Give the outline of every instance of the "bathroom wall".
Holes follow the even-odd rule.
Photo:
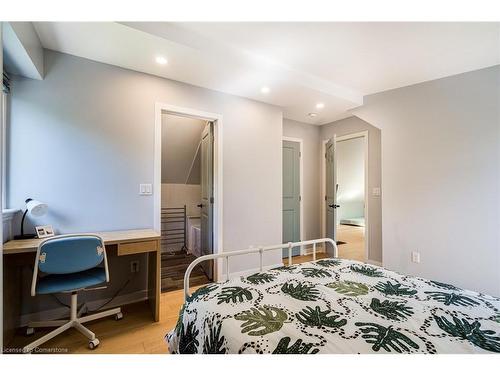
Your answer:
[[[162,184],[161,204],[162,208],[171,207],[181,207],[186,204],[187,216],[200,216],[200,208],[196,206],[200,204],[201,194],[201,185],[176,184],[172,184]]]

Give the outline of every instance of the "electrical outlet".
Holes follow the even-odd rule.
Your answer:
[[[416,251],[413,251],[411,254],[411,259],[413,263],[420,263],[420,253]]]
[[[138,273],[139,271],[139,261],[135,260],[137,261],[131,261],[130,264],[130,272],[133,273]]]

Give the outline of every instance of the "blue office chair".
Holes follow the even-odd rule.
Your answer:
[[[28,326],[28,334],[33,333],[35,327],[59,327],[23,348],[23,351],[27,353],[63,332],[73,327],[89,339],[89,348],[94,349],[99,345],[99,341],[93,332],[83,326],[83,323],[108,316],[115,315],[116,320],[123,317],[120,307],[113,309],[82,317],[78,316],[83,311],[77,312],[77,292],[93,287],[109,282],[109,274],[105,247],[102,238],[93,234],[83,235],[63,235],[50,238],[40,243],[37,250],[31,288],[31,295],[61,293],[71,293],[70,319],[65,320],[30,322]]]

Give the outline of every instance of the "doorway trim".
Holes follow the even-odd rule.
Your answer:
[[[364,138],[364,190],[365,208],[364,212],[365,220],[365,233],[364,238],[365,258],[365,262],[372,262],[369,258],[369,236],[370,232],[369,227],[369,183],[368,179],[369,175],[369,133],[366,129],[366,131],[351,133],[339,136],[335,133],[332,138],[322,140],[321,167],[321,203],[321,216],[320,220],[322,237],[326,237],[326,212],[324,199],[326,194],[326,166],[325,159],[326,145],[330,139],[334,139],[335,148],[337,143],[337,142],[357,138]]]
[[[157,232],[161,230],[161,164],[162,142],[162,114],[164,113],[214,122],[214,156],[213,160],[214,184],[214,218],[213,222],[214,248],[214,254],[218,254],[223,252],[223,149],[222,145],[223,139],[223,116],[219,114],[202,111],[196,109],[181,107],[160,102],[155,102],[154,157],[153,195],[154,205],[154,228]],[[214,263],[214,281],[222,280],[222,258]]]
[[[299,224],[300,230],[299,228],[300,237],[299,241],[304,241],[304,225],[303,200],[304,200],[303,189],[303,139],[294,137],[282,136],[282,141],[285,141],[295,142],[299,143],[299,175],[300,183],[299,193],[300,197],[299,206],[300,211],[299,218],[300,223]],[[306,251],[304,247],[305,246],[301,246],[300,253],[301,255],[305,255]],[[281,146],[283,150],[283,142]],[[283,174],[282,179],[283,181]]]

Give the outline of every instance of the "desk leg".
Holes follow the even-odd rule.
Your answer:
[[[160,244],[158,239],[157,244],[157,251],[148,253],[148,296],[149,302],[152,312],[154,321],[159,321],[160,305],[161,281],[161,267]]]
[[[4,287],[3,300],[3,315],[4,319],[3,324],[3,341],[4,347],[8,347],[9,342],[11,341],[20,322],[19,321],[21,309],[21,290],[22,278],[21,269],[22,265],[18,264],[13,257],[3,256],[3,283]]]

